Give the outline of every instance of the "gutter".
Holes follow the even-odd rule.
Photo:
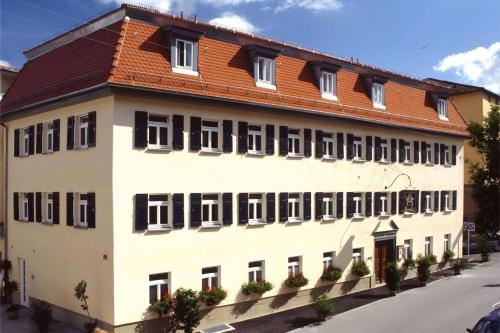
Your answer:
[[[3,154],[1,163],[3,163],[4,168],[2,176],[2,181],[3,201],[1,204],[3,205],[4,213],[2,217],[4,225],[3,226],[4,230],[3,231],[4,235],[3,236],[3,243],[4,247],[2,250],[3,258],[8,258],[7,252],[8,252],[8,225],[7,221],[8,213],[8,190],[7,192],[8,185],[7,181],[8,177],[8,167],[7,163],[8,159],[8,128],[4,123],[0,124],[4,129],[4,134],[2,139],[3,145]]]

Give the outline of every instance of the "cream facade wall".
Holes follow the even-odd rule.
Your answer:
[[[309,280],[309,285],[301,289],[306,290],[316,286],[322,273],[322,257],[324,252],[332,251],[336,253],[334,264],[346,270],[341,281],[352,279],[348,272],[353,248],[364,247],[364,257],[373,273],[374,241],[372,233],[380,222],[380,228],[387,228],[388,221],[372,217],[357,221],[345,218],[329,223],[314,221],[314,192],[376,192],[381,191],[401,172],[411,176],[413,186],[419,190],[458,190],[458,209],[448,214],[437,212],[430,216],[419,214],[407,218],[397,215],[391,217],[398,227],[397,245],[403,245],[404,240],[412,238],[414,255],[424,252],[424,238],[432,235],[434,242],[433,252],[440,258],[443,251],[444,234],[452,234],[452,250],[461,254],[461,228],[463,213],[464,152],[462,139],[401,129],[278,113],[249,111],[227,107],[216,107],[128,97],[115,97],[113,118],[113,194],[114,284],[115,324],[120,325],[142,320],[148,304],[148,274],[171,272],[171,290],[183,288],[201,289],[201,271],[202,267],[221,266],[221,286],[229,291],[223,306],[249,299],[240,292],[241,284],[247,281],[249,261],[265,260],[265,279],[275,284],[273,289],[265,297],[294,291],[281,285],[287,276],[287,259],[292,256],[302,256],[304,274]],[[364,136],[368,135],[457,145],[457,165],[452,167],[416,165],[407,166],[397,163],[382,165],[372,161],[360,163],[344,160],[329,162],[314,158],[291,159],[278,156],[278,128],[281,124],[296,128],[348,133]],[[237,193],[312,192],[312,220],[298,224],[274,223],[258,227],[238,225]],[[138,193],[184,193],[185,228],[168,232],[150,232],[140,233],[134,231],[134,195]],[[184,114],[184,147],[183,151],[159,152],[133,149],[135,110],[167,115]],[[233,224],[219,229],[192,229],[189,224],[189,193],[205,193],[231,192],[233,196]],[[221,121],[225,119],[233,120],[233,152],[216,155],[207,155],[189,151],[189,129],[191,116],[199,116]],[[274,156],[254,157],[237,154],[237,121],[275,125],[275,152]],[[409,183],[401,176],[390,191],[404,190]],[[267,312],[279,311],[283,308],[269,306]],[[277,218],[279,204],[277,196],[276,211]]]
[[[20,282],[19,262],[21,258],[27,260],[27,292],[30,297],[43,300],[74,312],[83,314],[79,303],[74,296],[74,287],[82,278],[88,282],[89,307],[91,315],[109,323],[114,323],[113,280],[113,203],[112,195],[113,97],[106,97],[26,117],[8,122],[9,161],[8,166],[9,181],[8,188],[8,236],[9,258],[14,266],[10,277]],[[60,225],[51,225],[13,221],[13,192],[60,192]],[[50,154],[37,154],[26,157],[13,157],[14,129],[54,120],[59,118],[61,123],[60,138],[60,151]],[[66,225],[66,192],[96,192],[96,228],[80,230]],[[67,117],[87,113],[96,110],[97,119],[96,147],[85,150],[66,150],[67,130]]]

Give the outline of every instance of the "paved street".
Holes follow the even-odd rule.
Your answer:
[[[467,270],[461,275],[439,280],[423,288],[415,288],[391,298],[387,298],[353,310],[342,313],[325,322],[318,326],[311,326],[295,330],[294,333],[357,333],[361,332],[380,333],[394,332],[403,333],[422,333],[465,332],[465,328],[471,328],[481,316],[487,313],[493,304],[500,301],[500,253],[496,252],[491,255],[492,260],[482,266]]]

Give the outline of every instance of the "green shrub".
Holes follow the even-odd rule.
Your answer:
[[[389,290],[394,293],[394,294],[398,292],[400,288],[400,283],[402,275],[402,273],[398,266],[396,262],[391,262],[386,265],[385,270],[385,279],[386,285]]]
[[[261,295],[268,291],[272,290],[273,286],[270,282],[263,280],[259,280],[261,281],[253,281],[246,283],[245,282],[242,286],[242,291],[245,295],[249,295],[253,293]]]
[[[33,311],[30,318],[36,326],[38,330],[38,332],[43,333],[48,332],[50,323],[52,319],[52,310],[50,304],[43,301],[37,301],[32,304]]]
[[[304,277],[303,273],[298,273],[297,275],[293,276],[294,275],[289,275],[289,276],[285,281],[285,285],[289,288],[298,288],[304,286],[308,284],[308,279]]]
[[[352,265],[351,269],[351,273],[360,277],[362,277],[370,274],[370,270],[367,265],[365,261],[361,261],[359,262],[354,262]]]
[[[442,259],[445,262],[450,262],[453,258],[455,255],[453,251],[449,250],[445,250],[443,254]]]
[[[342,276],[342,272],[343,272],[341,268],[335,266],[331,266],[333,267],[330,267],[324,271],[321,277],[321,280],[326,281],[335,281],[339,280]]]
[[[469,261],[463,258],[457,258],[453,263],[453,268],[462,269],[463,269],[467,268],[468,262]]]
[[[149,310],[157,313],[159,317],[166,315],[173,309],[174,303],[173,299],[169,293],[168,292],[163,295],[162,296],[160,300],[157,300],[149,306]]]
[[[433,254],[431,254],[427,256],[429,259],[431,263],[432,264],[436,264],[437,262],[437,256]]]
[[[406,258],[403,263],[402,266],[406,269],[414,269],[416,266],[416,261],[412,258]]]
[[[227,296],[227,292],[222,288],[218,287],[213,287],[215,288],[211,288],[200,291],[199,294],[200,301],[204,302],[207,306],[213,306],[218,304],[224,300]]]
[[[432,258],[429,256],[423,256],[419,255],[416,262],[417,262],[417,272],[418,280],[422,283],[427,283],[430,277],[431,272],[430,271],[430,267],[432,264]]]
[[[176,296],[174,308],[174,312],[176,324],[176,329],[184,330],[184,332],[188,333],[192,333],[197,326],[198,326],[201,319],[199,298],[196,292],[190,289],[185,289],[181,288],[176,291]]]
[[[323,320],[327,317],[333,315],[335,312],[335,303],[324,294],[321,295],[313,298],[312,301],[312,305],[318,316],[321,320]]]

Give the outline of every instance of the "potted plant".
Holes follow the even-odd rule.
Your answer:
[[[304,277],[303,273],[299,273],[295,275],[290,274],[284,283],[289,288],[299,288],[304,286],[308,284],[308,279]]]
[[[453,267],[454,273],[455,275],[459,275],[461,274],[461,270],[465,269],[467,266],[468,262],[466,259],[462,258],[456,258],[458,259],[454,260],[452,267]]]
[[[357,262],[353,262],[351,269],[351,273],[359,277],[362,277],[370,274],[370,270],[367,265],[365,261],[361,261]]]
[[[332,316],[335,312],[335,304],[332,299],[331,301],[325,294],[322,294],[322,295],[312,298],[312,306],[316,312],[319,320],[324,321],[325,321],[327,317]]]
[[[426,257],[428,257],[431,263],[431,265],[436,264],[437,262],[437,256],[433,254],[430,254]]]
[[[222,288],[218,287],[214,287],[212,288],[208,288],[199,292],[199,295],[200,301],[204,302],[207,306],[213,306],[218,304],[224,300],[227,296],[227,292]]]
[[[6,310],[8,319],[11,320],[16,320],[20,317],[19,316],[20,305],[16,304],[11,304]]]
[[[171,310],[172,310],[174,305],[174,301],[170,294],[167,292],[161,296],[161,299],[157,300],[149,306],[149,310],[157,313],[160,318],[165,315],[169,314]]]
[[[88,296],[86,293],[87,284],[85,280],[81,280],[74,288],[75,294],[74,294],[77,299],[82,302],[81,307],[83,310],[87,312],[88,322],[84,323],[84,327],[87,332],[92,332],[95,328],[97,325],[97,319],[92,319],[90,316],[89,308],[87,302]]]
[[[386,265],[385,270],[385,279],[386,285],[389,290],[391,295],[394,296],[396,295],[400,288],[400,284],[401,278],[402,273],[398,266],[396,262],[391,262]]]
[[[243,284],[242,287],[242,291],[245,295],[256,294],[260,295],[261,296],[266,292],[272,290],[273,286],[270,282],[263,280],[259,280],[255,281],[251,281]]]
[[[432,258],[429,256],[423,256],[419,255],[416,262],[417,262],[417,276],[420,283],[424,286],[426,285],[429,279],[431,274],[430,269],[431,264],[432,266]]]
[[[486,263],[489,259],[489,252],[491,252],[491,248],[487,235],[484,234],[476,235],[476,236],[474,240],[478,244],[479,250],[481,254],[481,260]]]
[[[52,310],[50,304],[43,301],[39,301],[32,304],[33,311],[31,315],[31,319],[37,328],[39,333],[44,333],[49,331],[49,325],[52,319]]]
[[[187,333],[192,333],[199,324],[201,319],[200,308],[200,300],[196,292],[190,289],[185,289],[181,288],[176,291],[176,295],[174,305],[174,313],[176,325],[176,329],[183,330]]]
[[[342,272],[343,272],[341,268],[335,266],[331,266],[325,270],[324,271],[321,277],[321,280],[326,281],[335,281],[339,280],[342,276]]]
[[[451,261],[455,255],[453,251],[449,250],[445,250],[442,257],[443,262],[447,263],[451,262]]]

